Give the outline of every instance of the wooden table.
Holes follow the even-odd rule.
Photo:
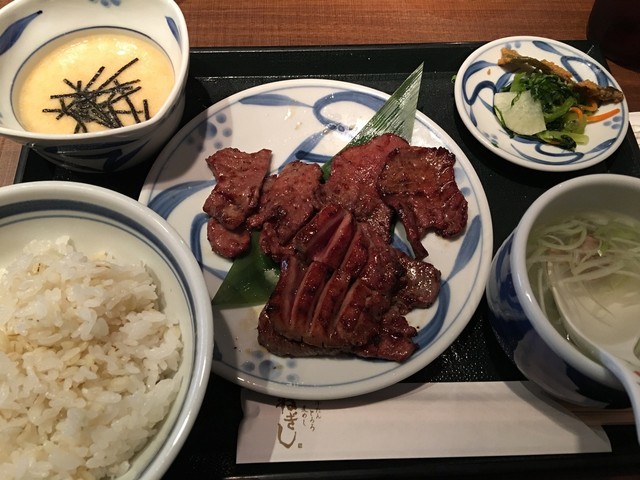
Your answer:
[[[504,0],[484,0],[480,2],[463,0],[406,0],[401,2],[389,0],[369,0],[364,3],[347,0],[265,0],[258,2],[252,0],[177,0],[186,18],[190,33],[190,42],[193,47],[327,45],[485,41],[511,35],[537,35],[560,40],[580,40],[586,38],[586,27],[593,0],[544,0],[515,3]],[[640,74],[609,62],[610,69],[626,94],[631,112],[640,110]],[[0,137],[0,185],[12,184],[20,150],[20,145]],[[9,0],[0,0],[0,7],[8,4]]]

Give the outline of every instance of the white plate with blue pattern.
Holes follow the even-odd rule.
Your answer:
[[[620,89],[618,83],[602,65],[583,52],[567,44],[546,38],[529,36],[515,36],[496,40],[486,44],[474,51],[462,64],[455,78],[454,94],[457,110],[464,123],[474,137],[495,154],[515,164],[540,171],[572,171],[586,168],[605,160],[618,148],[625,138],[629,123],[629,110],[626,100],[616,105],[602,105],[601,111],[620,107],[620,113],[604,121],[587,125],[585,133],[589,138],[587,145],[578,145],[574,152],[522,137],[511,137],[498,121],[493,109],[493,95],[510,82],[514,75],[497,64],[503,47],[514,49],[522,55],[548,60],[568,70],[576,81],[590,80],[602,86],[611,86]]]
[[[207,218],[201,208],[215,183],[204,159],[221,148],[234,147],[247,152],[253,152],[265,148],[272,150],[272,171],[276,172],[286,163],[297,158],[311,162],[324,162],[340,150],[385,102],[389,95],[369,88],[344,82],[316,79],[299,79],[265,84],[233,95],[215,104],[197,116],[175,135],[158,157],[145,182],[139,200],[168,220],[190,246],[202,268],[211,296],[215,294],[231,264],[211,251],[206,236]],[[396,383],[425,367],[453,343],[472,317],[482,297],[490,266],[493,244],[491,216],[485,193],[474,169],[465,154],[445,132],[422,113],[417,113],[411,144],[426,146],[444,146],[456,155],[455,173],[457,182],[468,202],[468,225],[465,233],[455,240],[445,240],[431,233],[425,237],[424,244],[430,254],[426,259],[441,270],[443,282],[439,299],[431,308],[415,310],[408,315],[409,322],[418,328],[417,351],[404,363],[356,358],[283,358],[271,354],[257,343],[257,323],[261,306],[214,311],[215,345],[213,371],[220,376],[247,388],[266,394],[295,399],[336,399],[368,393]]]

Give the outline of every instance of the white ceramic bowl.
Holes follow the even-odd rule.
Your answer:
[[[50,161],[70,169],[89,172],[110,172],[125,169],[150,158],[165,144],[177,128],[181,120],[185,101],[184,97],[189,59],[189,44],[187,28],[182,12],[173,0],[128,0],[124,1],[108,0],[15,0],[0,10],[0,130],[0,134],[31,148]],[[44,134],[25,131],[14,113],[13,89],[18,72],[28,58],[57,38],[70,33],[99,27],[129,30],[141,34],[156,43],[167,55],[173,66],[175,83],[164,104],[155,115],[146,121],[125,127],[99,132],[75,134]]]
[[[132,479],[160,479],[179,451],[189,433],[200,408],[209,378],[213,347],[213,321],[209,295],[200,268],[190,250],[171,226],[154,212],[134,200],[104,188],[72,182],[46,181],[12,185],[0,189],[0,266],[7,265],[20,255],[26,243],[34,239],[53,240],[62,235],[69,235],[77,250],[90,254],[104,250],[113,254],[119,262],[126,263],[142,261],[155,278],[166,315],[180,319],[183,345],[182,362],[178,372],[183,378],[178,395],[159,431],[133,461],[129,472],[117,480]]]
[[[524,375],[555,397],[575,404],[594,407],[617,406],[626,406],[628,401],[622,385],[608,370],[585,355],[565,339],[549,322],[535,299],[526,269],[526,246],[529,235],[533,228],[574,212],[605,209],[627,215],[640,220],[640,178],[611,174],[594,174],[575,178],[561,183],[542,194],[527,210],[513,233],[507,238],[494,257],[486,290],[491,322],[499,342]]]

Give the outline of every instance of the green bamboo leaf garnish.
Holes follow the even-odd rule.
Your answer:
[[[279,274],[278,266],[268,257],[262,253],[258,242],[259,232],[253,232],[252,237],[251,252],[235,259],[222,284],[212,300],[212,305],[217,308],[232,308],[264,304],[270,296],[277,282]],[[384,133],[395,133],[410,142],[412,136],[423,69],[422,63],[401,85],[350,142],[344,148],[361,145]],[[322,168],[324,178],[328,179],[332,159],[324,164]]]
[[[423,69],[423,63],[412,73],[405,80],[369,121],[343,149],[364,144],[376,137],[385,133],[393,133],[410,142],[412,136]],[[322,169],[325,180],[328,179],[332,160],[332,158],[323,165]]]
[[[265,303],[277,283],[279,275],[279,266],[269,257],[263,253],[259,245],[259,232],[252,232],[250,253],[235,259],[222,284],[216,293],[212,301],[213,305],[226,308],[231,308],[261,304]]]

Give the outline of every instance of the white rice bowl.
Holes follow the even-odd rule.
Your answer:
[[[208,293],[195,260],[173,231],[138,202],[100,188],[67,182],[41,182],[0,188],[0,333],[0,479],[41,479],[160,478],[174,459],[187,436],[201,404],[208,379],[213,338]]]

